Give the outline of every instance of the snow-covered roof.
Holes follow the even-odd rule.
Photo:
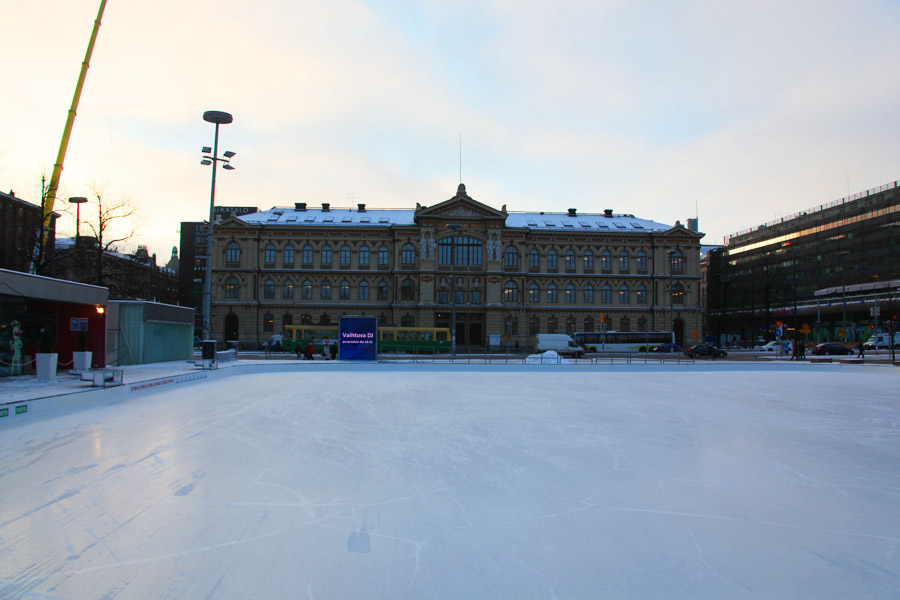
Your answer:
[[[310,208],[303,210],[276,207],[268,210],[235,217],[248,224],[257,225],[347,227],[385,227],[414,225],[415,210],[401,209],[367,209],[363,211],[352,209],[324,209]],[[506,226],[510,228],[552,231],[627,232],[659,232],[671,229],[670,225],[628,215],[582,214],[571,216],[566,213],[540,213],[510,213],[506,220]]]
[[[672,226],[644,219],[637,218],[631,215],[614,215],[609,217],[604,214],[578,214],[571,216],[566,213],[542,213],[512,213],[507,217],[506,226],[512,228],[523,228],[535,230],[610,232],[657,232],[670,230]]]

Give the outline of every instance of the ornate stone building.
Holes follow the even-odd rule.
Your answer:
[[[492,339],[527,345],[535,333],[565,333],[600,330],[653,331],[673,329],[682,344],[701,338],[699,308],[699,235],[678,224],[670,226],[606,210],[602,214],[556,213],[508,213],[475,201],[461,183],[455,197],[430,207],[417,205],[415,210],[367,209],[362,203],[355,209],[309,208],[305,203],[224,219],[214,229],[212,336],[221,341],[238,341],[242,348],[253,348],[291,323],[336,323],[343,314],[378,316],[380,323],[407,326],[449,326],[454,308],[459,345],[484,346]]]

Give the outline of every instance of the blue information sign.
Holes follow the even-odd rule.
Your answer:
[[[339,360],[354,360],[377,361],[377,318],[364,316],[341,316],[339,323]]]

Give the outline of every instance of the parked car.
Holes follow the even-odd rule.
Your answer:
[[[685,355],[691,358],[705,357],[707,358],[712,357],[713,359],[727,356],[727,351],[710,344],[698,344],[684,350]]]
[[[651,352],[664,353],[680,352],[682,349],[680,345],[676,343],[663,343],[651,349]]]
[[[775,352],[781,352],[785,354],[792,354],[793,346],[791,341],[773,341],[762,345],[758,345],[754,347],[754,351]]]
[[[816,355],[849,355],[854,353],[853,349],[845,345],[834,342],[827,342],[816,345],[811,351],[811,354]]]

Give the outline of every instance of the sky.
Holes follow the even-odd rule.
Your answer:
[[[108,1],[66,155],[57,208],[61,212],[68,198],[101,189],[106,198],[129,199],[138,214],[135,240],[166,258],[178,241],[179,222],[208,218],[212,169],[200,165],[202,147],[213,144],[214,126],[201,119],[206,110],[228,111],[235,121],[220,128],[219,149],[235,151],[234,171],[217,173],[216,204],[268,208],[302,203],[408,209],[452,198],[461,179],[475,200],[511,211],[601,212],[607,209],[669,224],[697,216],[707,244],[720,244],[727,235],[900,179],[896,158],[900,152],[900,82],[894,71],[900,56],[900,4],[894,0],[761,2],[600,0],[314,1],[157,0],[149,2]],[[6,50],[0,60],[6,90],[0,97],[0,189],[39,203],[41,174],[50,176],[100,0],[0,0]],[[74,234],[75,217],[65,213],[58,226],[62,236]]]
[[[157,387],[129,393],[131,367],[126,367],[126,387],[79,393],[78,410],[37,410],[0,420],[3,501],[0,505],[0,596],[14,598],[122,598],[485,599],[671,598],[752,600],[791,598],[896,600],[900,535],[900,408],[893,392],[899,374],[889,365],[742,364],[545,366],[264,361],[268,364],[223,368],[191,383],[173,383],[185,362],[157,370]]]

